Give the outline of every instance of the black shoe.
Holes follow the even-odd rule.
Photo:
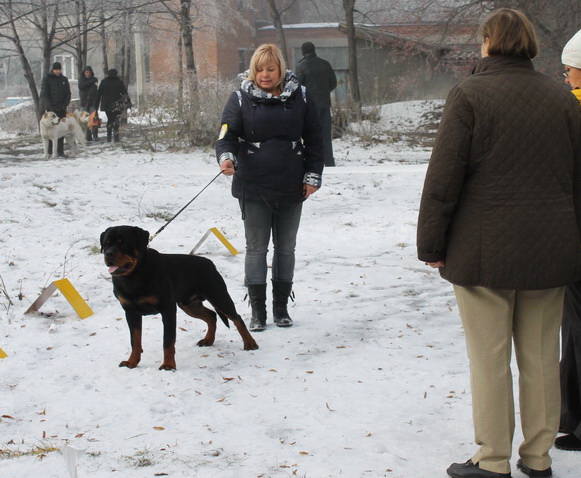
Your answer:
[[[530,468],[523,463],[522,459],[519,459],[517,463],[517,468],[530,477],[552,477],[552,471],[551,467],[543,470],[535,470]]]
[[[68,158],[68,156],[67,155],[63,153],[61,153],[57,154],[57,157],[60,158]]]
[[[557,449],[571,451],[581,451],[581,439],[577,438],[574,434],[567,434],[556,438],[555,442],[555,446]]]
[[[266,311],[266,284],[248,285],[248,295],[252,311],[252,315],[249,327],[249,330],[255,332],[264,331],[266,328],[266,320],[267,316]]]
[[[290,317],[287,309],[288,299],[290,297],[292,289],[292,282],[272,281],[273,289],[273,319],[275,324],[279,327],[289,327],[293,325],[293,321]]]
[[[474,464],[470,459],[466,463],[453,463],[447,470],[448,475],[453,478],[511,478],[511,473],[498,473],[480,469],[478,464]]]

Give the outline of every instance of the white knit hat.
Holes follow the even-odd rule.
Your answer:
[[[571,38],[565,46],[562,53],[562,64],[572,67],[581,69],[581,29]]]

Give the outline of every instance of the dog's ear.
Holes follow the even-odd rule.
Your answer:
[[[138,227],[134,227],[134,229],[136,240],[136,245],[138,250],[142,252],[143,252],[147,249],[149,241],[150,236],[149,232],[145,230]]]
[[[101,254],[103,251],[103,244],[108,233],[111,228],[107,228],[106,230],[101,233],[100,238]]]

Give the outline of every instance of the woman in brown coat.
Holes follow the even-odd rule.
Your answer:
[[[520,11],[500,8],[488,18],[482,28],[482,59],[471,76],[453,88],[449,95],[426,177],[419,214],[417,246],[419,259],[440,270],[442,276],[453,283],[466,338],[470,367],[475,439],[480,448],[467,463],[453,463],[447,473],[454,478],[509,478],[515,417],[510,365],[513,340],[519,369],[520,412],[524,440],[519,449],[518,467],[529,476],[550,477],[552,473],[549,452],[559,426],[559,329],[563,305],[564,285],[581,278],[581,121],[575,98],[552,80],[534,70],[531,60],[537,54],[537,42],[532,24]]]

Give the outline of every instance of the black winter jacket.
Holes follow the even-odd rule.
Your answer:
[[[317,112],[308,93],[300,86],[294,74],[287,72],[283,94],[277,98],[265,93],[248,80],[244,80],[240,90],[231,94],[222,114],[222,128],[220,137],[216,143],[217,160],[234,159],[236,166],[236,172],[233,179],[232,193],[235,198],[272,201],[299,202],[303,200],[303,184],[319,186],[324,163],[322,156],[322,141]]]
[[[41,109],[45,111],[62,112],[66,111],[71,98],[71,93],[69,81],[65,75],[56,75],[51,72],[46,75],[43,79],[41,86],[40,98],[41,102]]]
[[[78,83],[80,102],[80,107],[84,110],[90,112],[96,108],[97,97],[98,93],[97,82],[98,84],[98,79],[94,77],[86,78],[84,76],[79,79]]]
[[[109,76],[101,81],[98,90],[96,104],[103,111],[123,111],[131,106],[131,104],[126,86],[116,73],[112,75],[109,71]]]
[[[318,107],[323,108],[330,108],[330,93],[337,87],[337,82],[335,73],[329,62],[312,53],[306,55],[299,61],[296,72],[300,83],[306,86]]]

